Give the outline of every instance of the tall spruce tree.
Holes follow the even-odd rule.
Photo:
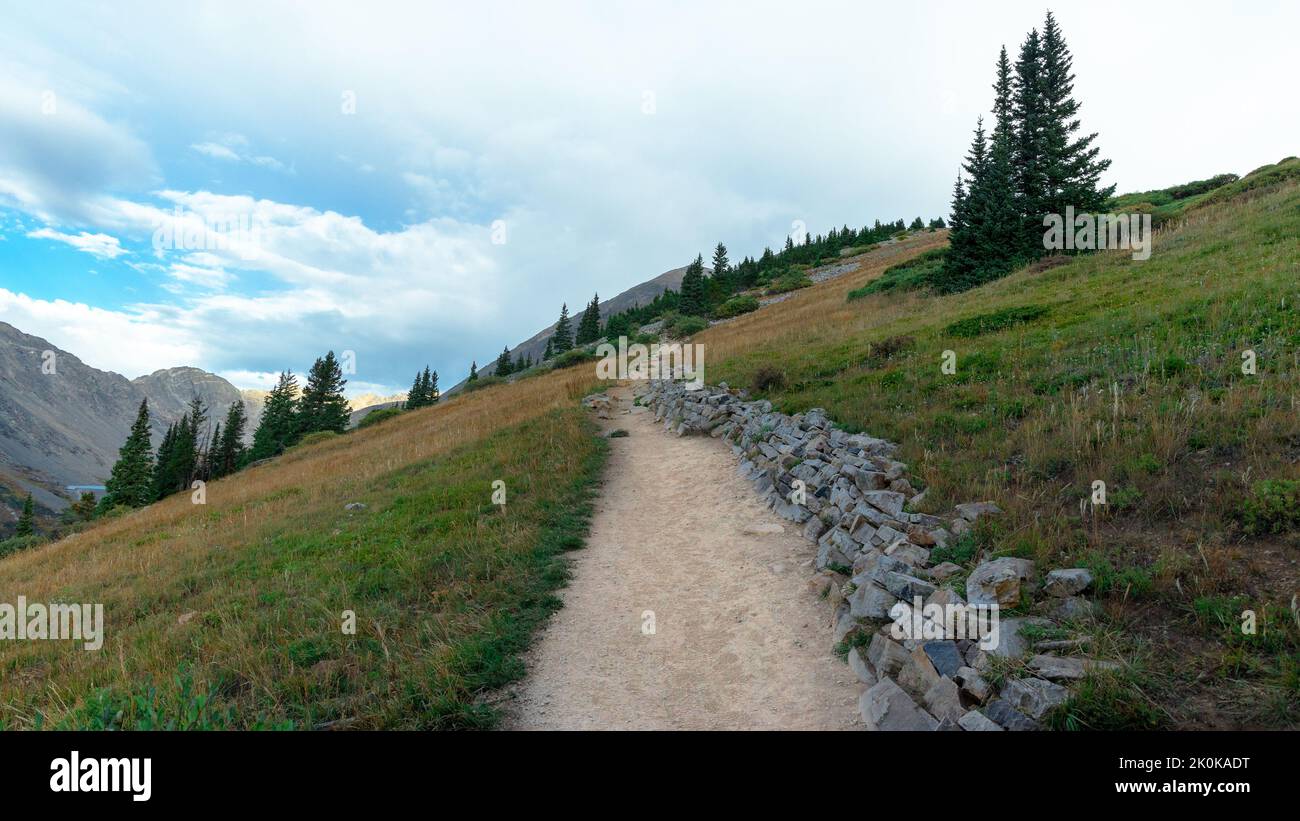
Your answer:
[[[495,363],[494,370],[494,375],[504,377],[510,375],[513,371],[513,365],[508,347],[506,347],[498,357]]]
[[[679,313],[690,316],[703,316],[707,308],[705,301],[705,288],[702,255],[697,255],[697,259],[688,265],[683,277],[681,285],[681,298],[679,304]]]
[[[1077,213],[1095,213],[1102,210],[1114,190],[1114,186],[1099,188],[1101,174],[1110,166],[1110,159],[1099,159],[1099,148],[1092,144],[1098,135],[1094,132],[1080,137],[1075,136],[1080,129],[1079,104],[1073,97],[1075,75],[1072,70],[1072,56],[1053,14],[1048,10],[1040,43],[1040,83],[1042,126],[1043,173],[1044,195],[1041,214],[1064,214],[1066,206],[1073,206]]]
[[[421,407],[425,404],[424,399],[424,375],[427,374],[427,368],[425,373],[417,372],[408,395],[405,406],[408,409],[415,409]]]
[[[217,445],[217,455],[214,461],[216,476],[228,475],[240,469],[244,460],[245,450],[243,439],[247,421],[246,412],[242,401],[235,401],[229,407],[220,439]]]
[[[171,470],[177,435],[177,423],[171,423],[158,448],[152,475],[152,490],[154,499],[160,499],[172,492],[174,483],[172,479]]]
[[[436,370],[430,373],[427,365],[425,369],[424,392],[424,396],[427,404],[433,404],[438,402],[440,398],[440,392],[438,386],[438,374]]]
[[[221,421],[216,421],[214,425],[208,445],[203,454],[200,477],[206,480],[220,478],[219,466],[216,464],[219,457],[220,442],[223,434]]]
[[[153,465],[150,436],[150,415],[146,398],[141,404],[129,434],[119,452],[119,456],[106,483],[106,492],[101,502],[106,508],[118,506],[140,507],[148,504],[154,500],[153,485]]]
[[[277,384],[268,394],[258,426],[254,433],[250,457],[254,461],[278,455],[290,446],[296,443],[299,437],[299,429],[296,410],[298,389],[297,379],[289,370],[281,373]]]
[[[982,118],[980,116],[963,169],[965,173],[965,185],[960,175],[955,189],[951,223],[950,246],[935,284],[941,292],[958,291],[970,287],[976,279],[976,272],[980,269],[979,242],[982,235],[985,212],[980,184],[986,171],[987,159],[987,142]]]
[[[1012,87],[1012,109],[1015,126],[1013,157],[1015,190],[1020,218],[1020,246],[1025,257],[1034,258],[1042,254],[1042,215],[1047,213],[1047,183],[1044,165],[1046,153],[1044,143],[1045,121],[1041,40],[1035,28],[1026,38],[1015,63]]]
[[[183,487],[188,488],[193,479],[203,479],[207,478],[204,473],[205,459],[210,443],[210,431],[207,426],[208,416],[206,407],[199,396],[193,395],[191,401],[189,410],[190,426],[193,433],[193,442]]]
[[[543,361],[553,358],[554,354],[554,336],[548,337],[542,357]]]
[[[573,348],[573,333],[566,303],[562,305],[561,314],[551,339],[553,354],[558,355],[564,353]]]
[[[713,271],[712,275],[713,279],[721,281],[729,281],[730,272],[727,247],[720,241],[715,248],[712,260],[712,265]]]
[[[15,535],[19,537],[26,537],[35,535],[34,518],[34,504],[33,497],[29,492],[24,502],[21,514],[16,527]]]
[[[994,86],[994,124],[985,176],[981,183],[980,199],[984,213],[982,220],[984,236],[980,246],[984,270],[999,275],[1010,271],[1024,259],[1019,243],[1020,215],[1016,202],[1014,157],[1015,143],[1015,125],[1012,100],[1013,90],[1012,71],[1006,48],[1002,46],[999,53]]]
[[[328,432],[341,433],[346,430],[351,411],[343,392],[347,380],[343,378],[342,368],[330,350],[325,356],[316,360],[310,370],[298,404],[299,433]]]
[[[467,382],[476,382],[479,377],[477,369],[476,361],[472,361],[471,368],[469,374],[467,378]]]
[[[576,345],[584,345],[598,340],[601,335],[599,300],[598,295],[594,295],[592,300],[586,307],[578,322],[575,338]]]

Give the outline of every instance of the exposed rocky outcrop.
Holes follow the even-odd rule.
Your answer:
[[[1063,607],[1070,621],[1090,616],[1093,604],[1080,596],[1093,581],[1086,569],[1052,570],[1040,584],[1034,561],[1002,556],[978,564],[958,587],[964,569],[952,562],[932,562],[932,550],[948,545],[982,518],[1001,514],[996,504],[987,500],[960,504],[946,517],[911,511],[924,495],[907,477],[907,465],[896,459],[897,445],[865,434],[850,434],[836,427],[821,408],[790,416],[774,411],[769,401],[752,401],[723,385],[690,391],[680,382],[656,381],[642,385],[641,401],[675,435],[706,435],[726,441],[739,459],[738,470],[779,516],[793,523],[814,546],[812,588],[829,602],[833,639],[849,643],[848,663],[864,689],[859,703],[863,720],[870,729],[967,730],[1037,730],[1048,713],[1068,699],[1070,682],[1116,665],[1052,652],[1072,652],[1087,645],[1079,640],[1033,643],[1026,634],[1055,627]],[[935,607],[976,605],[998,612],[996,640],[955,634],[950,625],[935,622]],[[1002,617],[1005,609],[1028,607],[1047,616]],[[608,408],[604,396],[588,397],[585,404],[599,414]],[[900,637],[895,623],[912,627]],[[992,676],[994,665],[1004,665],[1002,675]]]

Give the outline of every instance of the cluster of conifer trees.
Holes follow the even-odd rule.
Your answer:
[[[687,316],[708,317],[726,300],[737,293],[768,281],[797,265],[816,266],[837,258],[843,249],[871,245],[906,231],[933,230],[947,227],[943,218],[932,219],[927,223],[917,216],[910,225],[901,219],[887,223],[877,222],[858,231],[848,227],[832,228],[826,235],[805,233],[797,243],[793,235],[789,236],[783,249],[776,252],[767,247],[759,258],[747,257],[734,266],[730,263],[727,247],[719,241],[713,252],[711,271],[706,270],[702,254],[688,265],[679,290],[666,290],[647,303],[611,314],[602,325],[598,295],[586,306],[575,328],[566,304],[562,306],[558,322],[547,342],[541,361],[545,362],[570,350],[597,341],[633,335],[639,327],[671,311]],[[496,374],[503,375],[520,371],[519,358],[505,371],[500,368],[509,357],[508,347],[497,359]],[[471,381],[477,378],[476,362],[471,369]],[[535,364],[529,358],[524,369]]]
[[[348,425],[350,410],[342,391],[346,384],[341,367],[332,351],[314,361],[305,387],[300,391],[296,377],[289,371],[282,372],[276,385],[267,396],[251,448],[246,448],[243,442],[247,420],[242,402],[232,403],[223,422],[208,426],[208,408],[195,396],[183,418],[169,426],[155,454],[151,442],[151,419],[147,399],[143,401],[106,485],[106,492],[99,502],[99,512],[120,506],[141,507],[179,491],[188,490],[196,480],[207,481],[233,473],[253,461],[278,455],[309,433],[325,431],[342,433]]]
[[[1111,162],[1100,158],[1095,133],[1080,135],[1079,106],[1073,95],[1072,57],[1055,17],[1048,11],[1041,34],[1036,28],[1027,36],[1013,65],[1004,46],[997,59],[991,135],[986,133],[982,117],[977,124],[973,141],[954,188],[951,219],[951,245],[934,286],[945,293],[979,286],[1045,254],[1043,216],[1064,213],[1068,205],[1078,213],[1095,213],[1103,209],[1115,186],[1100,187],[1099,179]]]
[[[438,386],[438,374],[426,365],[422,372],[417,373],[405,405],[406,409],[414,409],[431,405],[439,402],[440,394]]]

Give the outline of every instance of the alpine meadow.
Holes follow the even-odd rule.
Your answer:
[[[829,731],[888,732],[893,763],[931,779],[938,752],[972,762],[976,791],[1032,800],[1138,792],[1281,795],[1300,703],[1300,161],[1295,155],[1298,10],[1275,3],[1040,8],[1025,2],[925,6],[726,4],[292,4],[96,7],[68,1],[13,11],[0,94],[0,657],[0,737],[21,791],[184,807],[212,776],[228,785],[212,806],[251,807],[253,782],[354,784],[414,798],[435,772],[474,784],[475,737],[515,750],[525,783],[559,772],[561,756],[531,756],[521,731],[663,732],[708,732],[697,761],[713,761],[733,731],[817,731],[746,736],[778,761]],[[685,795],[692,779],[673,776],[664,795]]]

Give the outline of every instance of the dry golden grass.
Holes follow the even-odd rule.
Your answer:
[[[695,336],[694,341],[706,344],[707,363],[748,356],[768,347],[778,340],[781,345],[793,348],[814,346],[827,340],[841,339],[879,330],[891,320],[912,316],[928,301],[914,295],[893,301],[881,310],[863,312],[861,303],[846,303],[847,293],[877,278],[889,267],[929,249],[946,246],[948,231],[918,233],[897,243],[882,246],[861,256],[857,269],[833,279],[795,292],[786,300],[713,327]]]
[[[589,485],[597,445],[576,401],[595,383],[591,368],[568,369],[458,396],[329,441],[293,449],[280,458],[207,485],[206,505],[198,506],[184,493],[51,544],[0,560],[0,600],[100,602],[106,606],[104,649],[87,653],[78,642],[0,642],[0,722],[5,726],[308,726],[334,720],[349,726],[441,726],[487,721],[471,703],[476,686],[507,671],[520,626],[500,621],[503,612],[532,614],[546,588],[563,580],[546,556],[534,555],[540,540],[581,530],[582,485]],[[488,503],[491,476],[507,478],[511,501],[502,513]],[[358,610],[358,634],[350,644],[339,632],[341,609]],[[368,510],[351,516],[342,507],[353,500],[367,502]],[[177,619],[191,610],[198,614],[186,625]]]

